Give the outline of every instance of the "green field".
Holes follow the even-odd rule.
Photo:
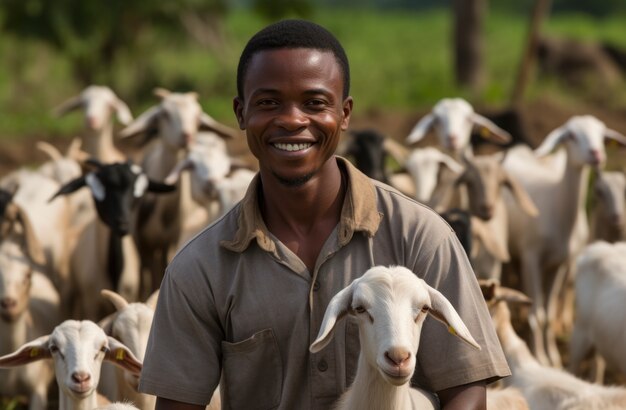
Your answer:
[[[485,31],[486,84],[480,95],[473,96],[455,86],[453,79],[451,47],[451,20],[448,10],[435,10],[426,12],[346,10],[316,10],[311,19],[327,27],[337,35],[346,48],[352,67],[352,93],[356,101],[355,116],[366,115],[371,110],[406,112],[427,107],[442,97],[455,95],[469,98],[472,102],[497,106],[505,104],[508,99],[522,50],[527,24],[526,16],[492,11],[487,15]],[[232,124],[231,99],[235,91],[235,70],[239,53],[249,36],[268,23],[250,12],[238,11],[228,14],[224,23],[222,46],[212,52],[192,40],[182,41],[154,31],[144,33],[131,51],[119,56],[117,64],[111,67],[101,66],[95,75],[99,83],[109,84],[130,106],[136,116],[154,102],[149,90],[157,86],[179,91],[194,90],[199,92],[204,109],[218,119]],[[52,107],[84,88],[72,78],[69,62],[63,55],[41,44],[0,35],[0,138],[18,138],[24,136],[73,135],[81,127],[79,115],[56,120],[49,114]],[[609,19],[596,20],[584,15],[559,15],[547,21],[545,33],[561,36],[567,35],[590,41],[604,39],[626,48],[626,27],[623,16],[614,16]],[[579,90],[568,90],[556,81],[544,80],[534,83],[527,94],[528,99],[547,92],[565,104],[574,104],[586,96]],[[614,108],[626,107],[626,85],[615,91],[608,103]]]

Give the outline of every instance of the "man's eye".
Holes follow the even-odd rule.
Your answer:
[[[257,103],[258,106],[273,106],[277,104],[277,102],[273,100],[265,99],[263,100],[259,100]]]
[[[307,101],[306,105],[312,107],[317,107],[321,106],[326,105],[326,102],[324,100],[318,99],[312,99],[308,101]]]

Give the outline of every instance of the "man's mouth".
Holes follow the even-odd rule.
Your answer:
[[[285,143],[277,143],[273,144],[273,146],[278,149],[283,151],[287,151],[291,152],[304,150],[312,146],[314,144],[310,143],[301,143],[297,144]]]

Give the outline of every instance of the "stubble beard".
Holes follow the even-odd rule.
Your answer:
[[[294,178],[285,178],[281,176],[274,172],[273,173],[274,177],[284,186],[291,188],[295,188],[303,186],[306,183],[314,176],[315,172],[313,172]]]

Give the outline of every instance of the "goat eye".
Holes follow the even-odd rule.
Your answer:
[[[59,349],[56,345],[50,345],[49,348],[50,352],[52,353],[56,353],[60,350]]]
[[[365,308],[361,306],[357,306],[354,310],[357,314],[361,314],[366,312],[366,309]]]
[[[427,306],[423,306],[421,310],[422,312],[427,313],[428,313],[429,309],[429,307]]]

